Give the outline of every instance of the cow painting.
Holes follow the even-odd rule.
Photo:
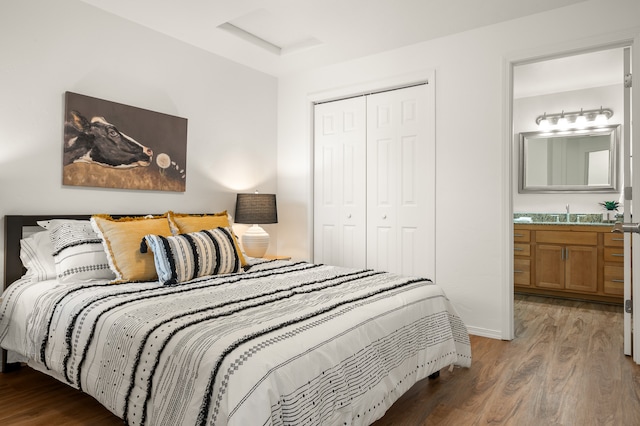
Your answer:
[[[62,182],[64,186],[106,188],[122,190],[186,191],[187,119],[175,116],[71,92],[65,92],[65,102],[63,126],[64,134],[62,145]]]
[[[93,117],[90,121],[77,111],[73,110],[70,113],[70,119],[65,123],[64,154],[64,165],[77,162],[98,164],[107,167],[119,168],[146,167],[150,165],[153,157],[152,149],[143,145],[120,131],[103,117]]]

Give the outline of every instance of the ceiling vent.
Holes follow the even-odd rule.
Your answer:
[[[319,40],[297,27],[296,23],[278,16],[275,16],[264,9],[260,9],[224,23],[217,27],[229,33],[269,52],[273,54],[281,56],[298,52],[322,45]]]

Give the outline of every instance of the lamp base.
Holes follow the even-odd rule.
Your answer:
[[[241,242],[246,254],[251,257],[262,258],[265,254],[269,245],[269,234],[261,227],[257,225],[253,225],[242,235]]]

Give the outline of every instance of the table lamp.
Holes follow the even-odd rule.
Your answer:
[[[246,254],[249,256],[259,258],[263,257],[267,250],[269,245],[269,234],[259,225],[277,223],[277,217],[276,198],[275,194],[263,194],[257,193],[241,193],[237,194],[236,206],[234,219],[236,223],[249,224],[253,225],[242,235],[241,242]]]

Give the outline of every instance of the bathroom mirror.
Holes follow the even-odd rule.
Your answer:
[[[596,128],[551,132],[534,132],[520,133],[520,158],[519,193],[583,192],[618,192],[618,160],[619,124]]]

